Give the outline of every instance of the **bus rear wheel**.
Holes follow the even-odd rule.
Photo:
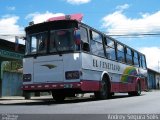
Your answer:
[[[136,91],[132,92],[130,92],[128,93],[130,97],[131,96],[140,96],[141,94],[141,86],[140,81],[137,82]]]
[[[136,96],[140,96],[141,94],[141,86],[140,81],[138,81],[135,94]]]
[[[103,79],[102,79],[101,83],[101,87],[100,91],[93,93],[95,94],[95,98],[98,99],[108,99],[110,95],[109,88],[109,84],[107,80]]]
[[[56,93],[52,92],[52,96],[55,101],[58,102],[63,102],[65,98],[65,94],[61,93]]]

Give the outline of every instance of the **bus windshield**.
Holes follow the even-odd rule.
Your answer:
[[[47,53],[47,48],[49,48],[49,52],[51,53],[55,53],[59,54],[59,52],[65,52],[74,51],[76,46],[74,40],[74,30],[72,29],[63,29],[61,30],[51,30],[48,34],[48,30],[47,32],[36,33],[29,35],[28,34],[26,45],[26,55],[39,54]],[[50,39],[49,37],[50,35]]]
[[[75,50],[74,37],[74,33],[73,29],[69,29],[65,30],[61,30],[51,31],[50,34],[50,52],[60,52],[67,51],[71,51]]]

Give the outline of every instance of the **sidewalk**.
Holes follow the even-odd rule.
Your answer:
[[[20,96],[13,96],[1,97],[0,100],[0,105],[19,104],[32,103],[34,103],[38,102],[36,103],[47,101],[49,102],[54,101],[52,95],[44,95],[39,97],[32,96],[31,99],[26,100],[24,97]],[[88,94],[89,93],[85,94],[80,94],[75,97],[70,97],[65,99],[71,100],[76,98],[77,99],[84,99],[88,98],[92,95],[93,96],[92,94]]]
[[[3,96],[5,97],[0,97],[0,100],[24,100],[26,99],[22,96]],[[33,96],[30,98],[36,100],[41,99],[51,99],[53,97],[50,95],[44,95],[46,96],[42,95],[44,96]]]
[[[24,97],[22,96],[6,96],[4,97],[0,97],[0,101],[3,100],[24,100]]]
[[[47,96],[33,97],[30,98],[32,99],[26,100],[24,97],[20,96],[13,96],[1,97],[0,100],[0,105],[15,104],[20,104],[31,103],[38,102],[47,101],[51,101],[53,99],[51,95],[47,95]]]

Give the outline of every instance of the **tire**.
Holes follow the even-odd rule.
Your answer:
[[[62,93],[53,93],[52,91],[52,96],[55,101],[58,102],[63,102],[65,98],[65,95]]]
[[[141,94],[141,86],[140,81],[138,81],[135,94],[136,96],[140,96]]]
[[[27,92],[24,91],[23,94],[24,98],[27,100],[31,99],[31,93]]]
[[[100,99],[105,100],[103,99],[108,99],[110,95],[109,82],[105,79],[103,78],[101,82],[101,87],[100,91],[94,93],[95,95],[96,100],[97,99]]]
[[[141,94],[141,86],[140,81],[137,82],[136,91],[132,92],[128,92],[128,95],[131,96],[140,96]]]
[[[135,92],[128,92],[128,95],[131,96],[135,96]]]
[[[112,92],[111,91],[110,96],[114,96],[115,94],[116,93]]]

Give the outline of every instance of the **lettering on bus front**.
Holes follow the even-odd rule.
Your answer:
[[[120,71],[120,66],[119,65],[111,64],[113,63],[108,63],[103,61],[99,61],[95,59],[93,59],[93,67],[100,68],[108,69],[109,70]]]

